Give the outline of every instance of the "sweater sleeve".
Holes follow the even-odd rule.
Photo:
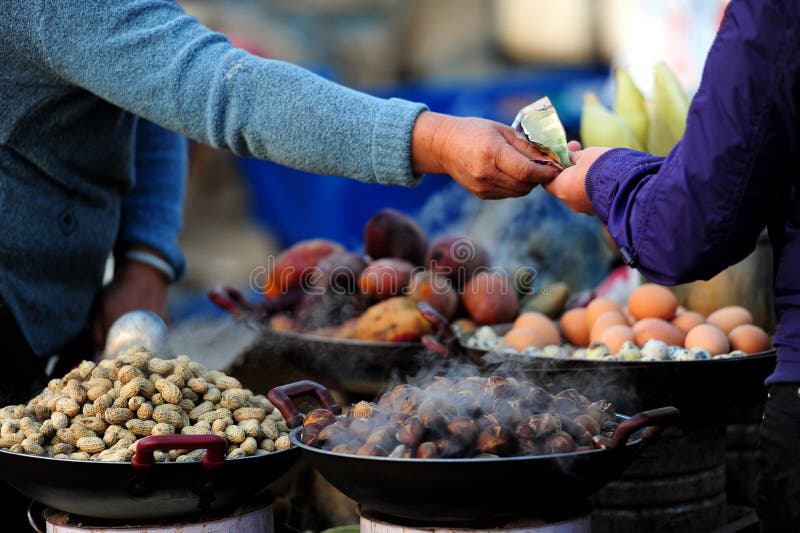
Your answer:
[[[743,0],[732,2],[708,57],[699,91],[691,103],[685,134],[666,159],[624,149],[609,150],[593,164],[586,176],[586,189],[599,217],[606,223],[627,262],[658,283],[670,284],[708,278],[749,254],[779,201],[778,196],[795,174],[798,162],[797,141],[798,47],[800,19],[796,2],[773,0]]]
[[[239,155],[261,157],[306,171],[346,176],[368,182],[415,185],[420,177],[412,173],[410,151],[411,131],[417,116],[426,106],[397,99],[383,100],[340,86],[286,62],[263,59],[234,47],[225,37],[202,26],[196,19],[187,15],[174,0],[40,0],[42,7],[39,30],[42,53],[57,76],[137,115],[203,143],[230,150]]]
[[[182,226],[182,214],[187,168],[187,147],[185,139],[180,135],[160,127],[146,120],[138,119],[136,133],[135,162],[135,185],[131,192],[123,198],[120,230],[116,246],[135,244],[145,245],[160,252],[174,268],[179,278],[185,269],[185,260],[178,244],[178,239]]]

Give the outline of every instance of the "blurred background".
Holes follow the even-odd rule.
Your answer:
[[[692,93],[699,80],[704,60],[721,19],[726,1],[714,0],[180,0],[181,6],[208,26],[227,35],[237,45],[259,55],[294,62],[335,81],[382,97],[399,97],[426,103],[432,110],[463,116],[478,116],[510,124],[519,108],[546,94],[553,101],[571,139],[577,137],[583,94],[591,90],[610,103],[612,67],[625,65],[646,94],[652,85],[652,64],[664,59]],[[179,350],[202,359],[204,354],[223,359],[206,363],[220,368],[253,339],[245,329],[232,327],[206,299],[207,290],[221,282],[248,289],[253,269],[265,265],[267,255],[304,238],[330,238],[357,252],[361,244],[363,223],[382,207],[394,207],[414,216],[432,236],[448,231],[464,231],[490,247],[495,262],[513,268],[522,265],[535,267],[539,287],[554,279],[568,283],[572,291],[595,286],[615,264],[616,257],[596,220],[571,213],[538,189],[523,199],[486,202],[475,200],[444,176],[429,176],[415,189],[364,184],[338,177],[311,175],[268,162],[241,158],[197,144],[192,145],[182,244],[188,260],[187,275],[171,294],[174,340]]]

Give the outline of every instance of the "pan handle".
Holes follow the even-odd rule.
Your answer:
[[[37,533],[45,533],[47,526],[42,514],[45,508],[44,505],[36,500],[31,500],[31,501],[27,509],[27,515],[28,521],[32,529]]]
[[[210,300],[219,307],[228,312],[231,316],[237,320],[241,320],[256,313],[256,307],[245,299],[241,291],[232,287],[225,285],[218,285],[211,290],[208,295]]]
[[[138,442],[134,456],[131,463],[134,468],[140,470],[151,470],[155,465],[154,452],[176,449],[207,449],[206,453],[202,461],[205,470],[216,470],[224,465],[227,446],[227,441],[218,435],[208,434],[202,435],[160,435],[145,437]]]
[[[291,398],[313,394],[317,399],[320,405],[334,414],[338,415],[342,413],[341,406],[336,402],[328,389],[322,385],[313,381],[307,380],[300,381],[276,387],[272,389],[268,392],[267,396],[270,401],[282,414],[288,427],[293,428],[302,424],[304,417],[297,410]]]
[[[611,439],[609,447],[619,447],[624,446],[635,432],[642,428],[647,428],[643,436],[643,440],[650,440],[657,437],[664,430],[665,426],[675,421],[680,415],[680,411],[674,407],[664,407],[642,412],[637,414],[622,422],[615,431]]]

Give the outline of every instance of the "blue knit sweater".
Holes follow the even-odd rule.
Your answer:
[[[232,46],[226,38],[203,27],[171,0],[8,0],[0,3],[0,214],[0,294],[14,314],[34,351],[39,355],[52,354],[77,334],[87,322],[93,300],[100,286],[105,258],[118,242],[126,240],[148,244],[163,252],[179,270],[183,262],[177,246],[182,192],[182,163],[169,155],[182,141],[138,117],[212,146],[226,148],[239,155],[260,157],[308,171],[346,176],[369,182],[412,185],[417,181],[410,164],[410,136],[414,121],[425,106],[399,100],[381,100],[338,86],[290,64],[258,58]]]

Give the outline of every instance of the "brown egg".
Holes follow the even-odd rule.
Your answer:
[[[623,307],[623,315],[626,319],[628,323],[628,325],[633,326],[637,321],[633,315],[630,312],[626,306],[624,309]]]
[[[705,318],[699,313],[691,311],[683,311],[685,312],[680,312],[672,319],[671,323],[685,333],[688,333],[693,328],[698,325],[705,323]]]
[[[627,320],[620,312],[611,310],[601,314],[595,321],[590,331],[590,342],[599,341],[605,331],[612,326],[619,325],[629,326]]]
[[[533,329],[537,332],[541,340],[547,345],[561,345],[561,337],[552,320],[542,313],[536,312],[524,312],[514,322],[513,327],[518,328],[520,327]]]
[[[595,298],[586,306],[587,314],[587,321],[590,329],[599,316],[608,311],[616,311],[621,313],[622,311],[621,307],[614,301],[604,298]]]
[[[751,313],[743,307],[739,306],[728,306],[719,309],[708,316],[706,322],[715,326],[727,335],[736,327],[745,324],[750,324],[754,321]]]
[[[590,341],[590,330],[587,317],[588,314],[586,308],[574,308],[564,313],[560,320],[560,326],[562,334],[567,341],[576,346],[585,347],[589,345]]]
[[[718,328],[710,324],[701,324],[692,329],[686,336],[684,345],[686,349],[697,348],[705,349],[713,355],[725,354],[730,352],[730,346],[726,335]]]
[[[605,330],[599,340],[607,346],[612,355],[619,352],[623,344],[628,341],[635,342],[636,340],[636,334],[630,326],[621,324],[619,325],[614,325]]]
[[[669,345],[683,346],[685,334],[679,329],[670,323],[664,320],[656,318],[647,318],[638,321],[632,328],[636,334],[636,343],[641,346],[648,340],[653,339],[662,341]]]
[[[633,291],[628,300],[628,308],[631,313],[637,320],[641,320],[645,318],[657,318],[669,320],[675,315],[678,305],[677,299],[673,293],[665,287],[651,283],[640,286]]]
[[[750,324],[743,324],[735,328],[729,333],[728,337],[732,350],[740,350],[748,354],[752,354],[769,350],[772,346],[771,340],[764,330],[757,326]]]
[[[526,348],[531,346],[542,347],[545,345],[536,331],[532,329],[519,327],[521,328],[513,328],[503,336],[503,343],[507,346],[513,349],[521,352]]]

